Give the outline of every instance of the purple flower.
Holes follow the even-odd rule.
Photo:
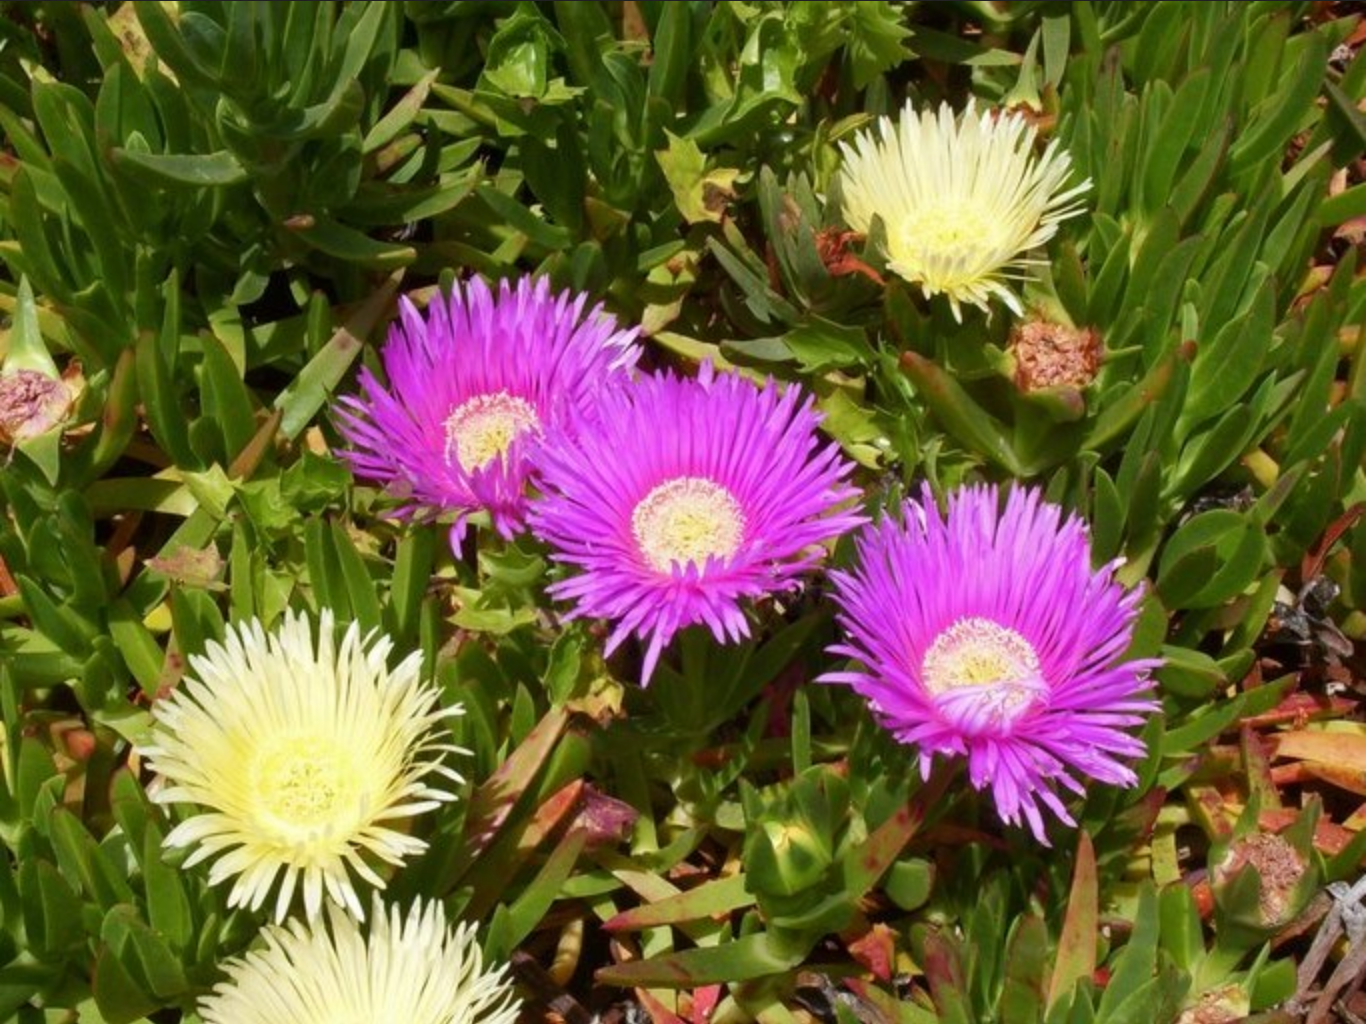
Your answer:
[[[1160,661],[1125,659],[1141,594],[1123,589],[1113,578],[1117,562],[1093,572],[1086,525],[1027,489],[1012,490],[1002,513],[996,487],[964,487],[949,497],[947,517],[941,515],[927,486],[919,503],[906,503],[904,523],[887,518],[858,537],[859,563],[852,572],[832,573],[840,622],[850,640],[831,649],[861,664],[824,676],[821,681],[847,684],[868,700],[876,716],[902,742],[918,746],[922,774],[927,776],[935,754],[967,757],[969,779],[976,789],[990,788],[1001,817],[1013,825],[1025,818],[1037,839],[1046,844],[1040,802],[1070,826],[1075,824],[1060,800],[1057,786],[1083,795],[1085,778],[1122,786],[1134,786],[1137,776],[1119,760],[1143,755],[1143,743],[1126,731],[1155,708],[1147,675]]]
[[[361,395],[341,398],[338,427],[351,448],[342,453],[357,474],[379,482],[405,502],[398,515],[457,513],[451,543],[459,543],[469,513],[486,510],[499,533],[509,538],[524,527],[530,454],[542,441],[587,412],[614,382],[624,385],[639,353],[634,330],[624,331],[598,306],[584,314],[587,296],[551,292],[548,280],[520,279],[514,287],[503,280],[496,295],[477,277],[430,303],[425,321],[408,298],[400,301],[400,316],[381,351],[388,388],[367,369],[360,370]]]
[[[534,503],[529,518],[533,531],[552,546],[554,559],[583,570],[549,588],[554,597],[576,601],[571,617],[588,616],[616,620],[607,644],[608,655],[632,632],[647,642],[641,681],[647,684],[662,650],[680,628],[705,623],[718,642],[736,641],[750,633],[740,601],[797,586],[799,576],[821,557],[821,543],[866,521],[855,510],[836,510],[859,493],[845,481],[853,467],[833,444],[820,444],[812,401],[794,386],[781,393],[771,381],[763,390],[737,375],[715,374],[708,363],[694,381],[666,374],[643,377],[635,386],[604,396],[595,425],[546,444],[536,456],[544,498]]]

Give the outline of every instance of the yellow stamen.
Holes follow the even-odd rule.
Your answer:
[[[691,563],[701,569],[711,556],[724,560],[733,555],[743,541],[745,520],[742,509],[733,495],[723,487],[704,477],[675,477],[653,488],[636,507],[632,516],[633,532],[641,551],[652,566],[663,573],[670,573],[674,564],[684,567]]]
[[[525,434],[540,432],[541,424],[535,409],[529,402],[504,391],[475,395],[455,408],[445,422],[447,462],[454,459],[466,473],[484,468],[495,459],[505,455],[515,440]]]
[[[982,688],[1000,710],[1007,713],[1021,710],[1036,698],[1040,684],[1040,663],[1035,649],[1021,634],[986,618],[971,617],[958,620],[938,635],[923,657],[921,675],[924,686],[935,697],[962,688]]]
[[[357,807],[360,786],[350,753],[322,736],[280,736],[255,753],[249,771],[255,782],[257,804],[268,821],[281,831],[287,833],[337,819],[347,806]]]

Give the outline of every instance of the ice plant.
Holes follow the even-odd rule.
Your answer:
[[[443,740],[442,720],[461,709],[440,707],[436,687],[421,684],[419,653],[413,653],[392,670],[386,666],[392,645],[386,637],[369,643],[354,622],[337,645],[331,613],[322,613],[316,643],[307,617],[292,614],[270,635],[256,619],[230,630],[224,643],[210,643],[204,656],[190,658],[192,672],[170,696],[155,702],[152,740],[142,751],[165,783],[152,797],[162,804],[188,803],[201,809],[167,834],[166,846],[192,848],[187,868],[212,857],[210,884],[234,879],[228,905],[259,908],[280,877],[273,915],[282,920],[297,889],[302,890],[307,917],[315,919],[325,896],[363,916],[352,874],[380,889],[385,885],[373,860],[396,865],[427,848],[424,841],[408,834],[403,822],[455,797],[434,781],[461,782],[460,776],[443,762],[446,755],[465,752]]]
[[[485,967],[472,923],[448,928],[440,901],[415,902],[405,916],[396,908],[386,909],[376,900],[368,935],[363,935],[357,920],[333,906],[326,917],[308,925],[295,919],[286,926],[268,926],[263,932],[263,946],[225,965],[226,978],[197,1007],[204,1024],[333,1024],[340,1021],[401,1021],[405,1024],[513,1024],[520,1009],[504,966],[492,969]]]
[[[763,389],[736,375],[717,374],[706,364],[695,380],[666,373],[642,378],[635,386],[604,397],[597,423],[544,446],[537,458],[544,497],[532,505],[531,529],[551,545],[553,559],[581,570],[550,587],[554,597],[575,601],[571,615],[616,620],[606,646],[609,654],[631,633],[646,641],[642,680],[647,683],[663,649],[681,627],[705,624],[719,643],[739,640],[750,632],[741,601],[796,586],[800,575],[821,556],[821,543],[861,523],[857,511],[838,508],[858,495],[845,480],[853,468],[833,444],[820,444],[812,399],[793,386],[782,392],[771,382]]]
[[[380,353],[388,386],[367,369],[360,371],[360,394],[341,399],[337,423],[350,448],[342,452],[358,475],[380,482],[403,500],[399,515],[455,513],[451,542],[458,543],[470,513],[483,510],[501,535],[512,536],[523,528],[530,450],[574,416],[584,414],[615,381],[624,383],[638,355],[635,330],[619,330],[615,320],[598,306],[586,311],[587,296],[552,292],[547,279],[501,282],[496,293],[477,277],[430,303],[425,319],[407,297],[400,301],[400,315]]]
[[[921,770],[927,777],[935,755],[966,758],[971,785],[990,790],[1002,820],[1019,825],[1022,815],[1040,842],[1046,842],[1040,804],[1073,825],[1058,788],[1082,794],[1087,779],[1126,787],[1137,780],[1121,759],[1142,755],[1144,745],[1127,731],[1156,706],[1147,694],[1153,661],[1125,659],[1140,596],[1114,581],[1115,563],[1093,571],[1086,526],[1026,488],[1011,491],[1003,510],[995,487],[973,486],[954,492],[942,517],[927,487],[920,503],[906,503],[903,522],[890,517],[864,531],[857,540],[858,564],[849,572],[832,573],[839,621],[848,639],[831,650],[856,660],[849,668],[827,674],[822,681],[847,684],[868,700],[875,715],[900,741],[918,747]]]
[[[886,259],[890,270],[921,288],[927,297],[944,293],[957,320],[965,303],[989,311],[990,298],[995,295],[1019,316],[1024,310],[1010,283],[1026,277],[1030,267],[1039,261],[1028,254],[1054,236],[1061,221],[1082,211],[1079,199],[1090,187],[1089,181],[1070,187],[1071,157],[1053,140],[1040,157],[1033,154],[1037,130],[1019,113],[997,115],[971,106],[958,118],[945,103],[937,111],[916,112],[908,101],[898,122],[882,117],[875,131],[861,132],[852,145],[842,144],[844,162],[840,179],[844,217],[855,231],[870,232],[875,219],[881,220]]]

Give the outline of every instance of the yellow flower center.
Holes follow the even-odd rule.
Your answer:
[[[734,554],[743,540],[745,520],[740,504],[727,489],[705,478],[685,476],[671,479],[653,488],[636,507],[632,516],[632,529],[641,551],[652,566],[663,573],[670,573],[674,564],[685,567],[689,562],[702,569],[710,556],[725,560]]]
[[[526,401],[505,391],[500,391],[475,396],[458,405],[445,420],[446,445],[445,456],[449,463],[453,458],[466,473],[482,469],[495,459],[505,455],[515,440],[524,434],[540,432],[541,424],[534,407]]]
[[[256,757],[253,772],[257,803],[266,816],[287,831],[312,828],[329,823],[337,824],[339,817],[348,816],[358,805],[359,787],[352,754],[328,738],[312,735],[281,737],[262,749]]]
[[[897,224],[888,224],[888,252],[894,269],[908,279],[922,282],[931,293],[951,291],[994,270],[1003,260],[1002,249],[1009,242],[1001,236],[1008,228],[988,218],[980,203],[966,202],[956,197],[945,197],[910,208]]]
[[[991,705],[997,716],[1010,719],[1034,702],[1041,689],[1040,663],[1035,649],[1022,635],[989,619],[977,617],[959,619],[938,635],[923,658],[921,672],[922,683],[933,696],[940,697],[971,688],[978,691],[983,702]]]

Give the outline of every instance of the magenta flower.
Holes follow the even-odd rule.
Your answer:
[[[977,790],[990,788],[1002,820],[1017,825],[1023,815],[1037,839],[1046,843],[1039,803],[1073,826],[1056,787],[1083,795],[1085,778],[1120,786],[1134,786],[1137,776],[1119,760],[1143,755],[1143,743],[1126,731],[1155,708],[1147,675],[1160,661],[1124,659],[1141,595],[1114,582],[1115,563],[1093,571],[1086,525],[1027,489],[1012,490],[1002,513],[996,487],[961,488],[949,498],[947,517],[942,517],[927,486],[919,503],[906,503],[904,523],[888,518],[859,536],[859,563],[852,572],[832,573],[840,622],[850,640],[831,649],[860,663],[848,670],[829,673],[821,681],[847,684],[868,700],[877,718],[902,742],[918,746],[922,774],[928,775],[934,755],[966,756],[969,779]]]
[[[533,531],[553,547],[553,559],[583,570],[551,586],[552,596],[577,602],[569,617],[602,617],[616,621],[606,647],[608,655],[632,632],[647,643],[641,681],[647,684],[661,652],[680,628],[704,623],[721,644],[750,634],[741,601],[798,586],[799,577],[821,557],[821,543],[866,521],[856,511],[837,507],[859,495],[845,480],[853,468],[834,444],[820,444],[812,401],[794,386],[781,393],[771,381],[763,390],[737,375],[717,374],[706,364],[695,381],[666,374],[642,378],[635,386],[604,396],[597,424],[545,445],[536,456],[544,498],[534,503],[529,517]]]
[[[459,543],[469,513],[485,510],[500,534],[509,538],[524,527],[530,454],[544,438],[565,427],[572,418],[584,415],[614,383],[625,384],[639,352],[635,330],[624,331],[598,306],[585,313],[586,296],[564,292],[552,295],[548,279],[502,282],[496,295],[478,277],[431,302],[425,321],[407,298],[381,352],[388,388],[367,369],[360,370],[361,395],[342,398],[338,427],[351,448],[342,453],[358,475],[380,482],[404,501],[399,516],[456,513],[451,543]]]

